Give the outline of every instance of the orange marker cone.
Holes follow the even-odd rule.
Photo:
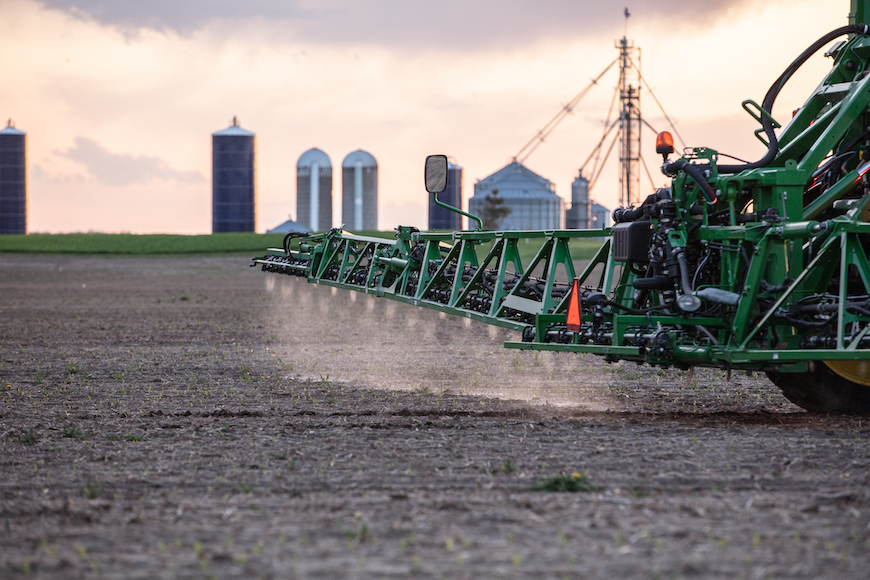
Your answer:
[[[579,283],[577,279],[574,279],[569,302],[567,316],[567,331],[579,332],[581,327],[581,319],[580,294]]]

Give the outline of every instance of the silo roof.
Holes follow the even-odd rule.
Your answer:
[[[476,192],[483,191],[499,190],[499,195],[503,198],[547,198],[558,197],[555,193],[555,187],[553,183],[532,171],[517,161],[513,161],[503,168],[489,176],[477,182],[474,187]]]
[[[213,133],[214,136],[255,136],[255,133],[244,129],[240,127],[230,127]]]
[[[233,116],[232,125],[225,129],[213,133],[214,136],[255,136],[255,133],[244,129],[239,126],[237,118]]]
[[[266,231],[269,233],[288,233],[292,232],[301,233],[309,233],[309,229],[295,221],[289,219],[272,229]]]
[[[25,132],[18,129],[13,126],[10,119],[8,126],[0,130],[0,134],[7,135],[25,135]]]
[[[314,164],[317,164],[322,167],[327,166],[331,167],[331,161],[328,155],[318,148],[312,148],[302,154],[297,163],[297,167],[310,166]]]
[[[360,149],[352,152],[347,155],[342,163],[342,167],[345,168],[355,167],[357,163],[361,163],[363,167],[377,167],[378,165],[376,159],[369,153]]]

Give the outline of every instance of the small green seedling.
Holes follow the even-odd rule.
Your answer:
[[[602,488],[591,483],[585,474],[575,472],[567,476],[554,476],[541,480],[531,488],[535,491],[564,492],[591,492],[598,491]]]

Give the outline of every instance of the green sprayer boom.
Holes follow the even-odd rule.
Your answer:
[[[853,0],[850,24],[825,35],[804,51],[773,84],[760,105],[748,99],[742,106],[761,125],[756,134],[768,150],[756,163],[721,164],[719,152],[705,147],[688,148],[679,160],[669,160],[674,148],[668,134],[660,134],[656,150],[663,155],[662,171],[671,178],[671,186],[654,191],[637,207],[615,209],[610,230],[422,232],[410,227],[398,227],[395,240],[356,236],[340,230],[285,238],[284,246],[252,261],[265,271],[300,276],[313,283],[359,291],[521,331],[522,341],[505,343],[510,348],[590,353],[617,360],[683,368],[698,366],[765,372],[790,400],[812,411],[870,414],[870,204],[870,35],[870,0]],[[826,54],[833,59],[833,69],[784,128],[770,115],[778,93],[807,58],[836,41]],[[446,157],[431,156],[426,163],[427,189],[435,195],[445,187]],[[589,258],[590,239],[605,239]]]

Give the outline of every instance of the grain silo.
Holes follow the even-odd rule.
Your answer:
[[[566,211],[566,229],[587,229],[591,227],[591,209],[589,197],[589,181],[582,174],[582,169],[572,183],[571,207]]]
[[[439,206],[435,204],[432,194],[428,194],[429,200],[428,226],[429,230],[446,230],[453,231],[462,229],[462,215]],[[446,190],[438,194],[438,200],[455,208],[462,209],[463,198],[462,193],[462,186],[463,168],[451,162],[448,165],[448,177]]]
[[[347,155],[342,164],[342,221],[345,228],[355,231],[368,230],[377,230],[378,206],[378,166],[374,157],[366,151],[358,150]]]
[[[212,134],[213,158],[213,233],[228,232],[254,232],[256,228],[256,135],[240,127],[236,118],[233,117],[232,126]]]
[[[0,130],[0,234],[27,234],[27,187],[26,164],[26,133],[16,128],[10,118],[6,128]]]
[[[590,229],[600,229],[610,227],[611,223],[611,210],[608,208],[596,202],[591,202],[591,210]]]
[[[307,227],[313,232],[320,232],[328,230],[332,227],[332,170],[331,161],[327,154],[319,149],[313,148],[302,154],[297,163],[297,221]]]
[[[486,197],[496,189],[505,207],[510,208],[510,213],[500,221],[500,229],[509,230],[541,230],[560,229],[561,223],[563,201],[555,192],[555,185],[545,178],[535,173],[517,161],[514,161],[495,173],[475,183],[473,196],[469,201],[469,212],[478,215],[486,213]]]

